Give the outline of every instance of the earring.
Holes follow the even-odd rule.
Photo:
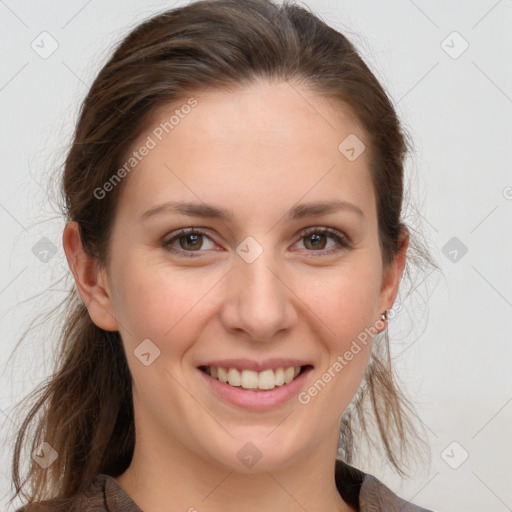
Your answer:
[[[387,323],[388,317],[388,310],[386,310],[381,314],[380,321],[383,322]],[[385,328],[377,332],[379,333],[379,334],[383,332],[387,329],[387,325],[386,324]]]

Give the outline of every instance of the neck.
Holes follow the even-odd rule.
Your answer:
[[[281,469],[270,471],[265,470],[243,473],[221,466],[173,445],[171,453],[161,449],[162,445],[153,438],[150,443],[138,438],[131,464],[116,480],[121,487],[144,512],[176,511],[203,512],[223,511],[228,512],[251,511],[286,512],[309,512],[329,510],[340,512],[354,511],[340,496],[334,481],[335,449],[328,452],[322,447]]]

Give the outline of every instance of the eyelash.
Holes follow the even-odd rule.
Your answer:
[[[337,230],[326,227],[310,227],[301,232],[300,240],[312,234],[327,234],[340,245],[326,250],[322,250],[316,251],[312,250],[308,250],[308,252],[315,253],[315,252],[320,253],[319,255],[314,257],[330,255],[343,249],[351,249],[352,245],[348,238],[343,234]],[[182,236],[192,234],[203,235],[213,241],[209,235],[203,230],[196,228],[187,228],[177,231],[175,235],[163,242],[164,249],[175,254],[193,258],[199,256],[194,253],[205,252],[200,250],[196,251],[186,251],[182,249],[175,249],[171,244]]]

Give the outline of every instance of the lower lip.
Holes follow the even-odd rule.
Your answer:
[[[271,390],[263,391],[246,390],[240,387],[235,387],[216,379],[199,369],[198,370],[210,388],[216,394],[223,400],[229,403],[244,409],[260,411],[276,408],[284,404],[297,395],[303,386],[308,375],[313,368],[308,366],[303,372],[292,381],[284,385],[278,386]]]

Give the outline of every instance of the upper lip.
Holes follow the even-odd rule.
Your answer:
[[[197,366],[200,367],[204,366],[213,367],[233,368],[241,370],[251,370],[259,372],[269,369],[274,369],[312,365],[309,362],[302,360],[286,358],[274,358],[261,361],[257,361],[244,358],[239,358],[237,359],[227,359],[203,362]]]

